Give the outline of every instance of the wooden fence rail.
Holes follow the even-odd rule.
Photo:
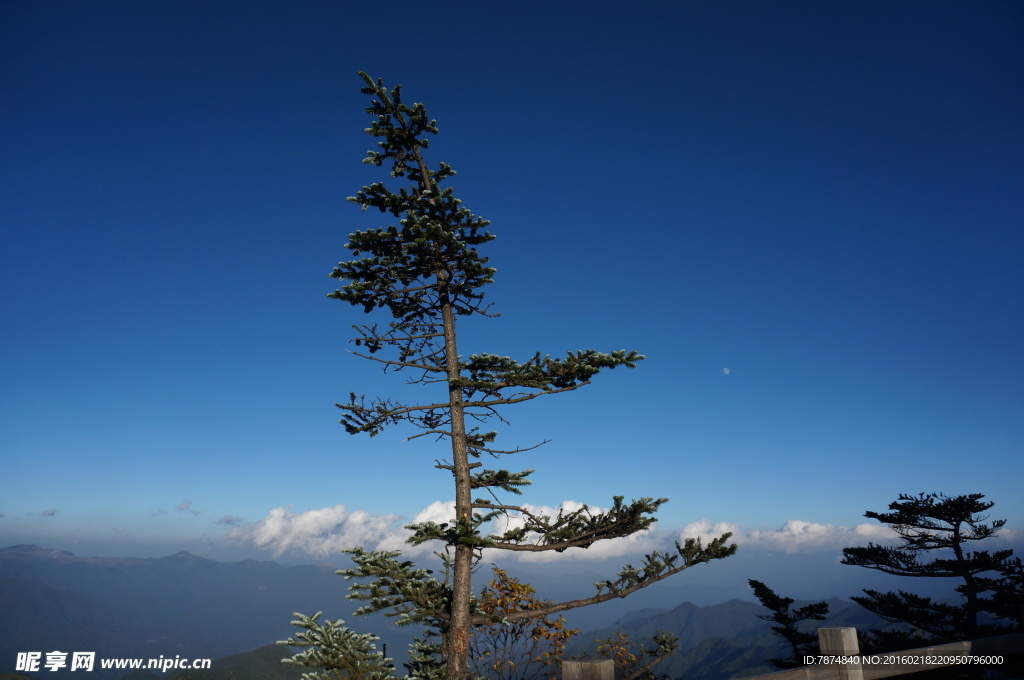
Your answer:
[[[602,660],[562,661],[562,680],[614,680],[614,662],[610,659]]]

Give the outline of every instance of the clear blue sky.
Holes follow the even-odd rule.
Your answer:
[[[339,535],[364,537],[452,497],[448,477],[431,466],[445,447],[390,431],[372,440],[346,436],[334,405],[349,393],[402,394],[401,382],[345,352],[350,325],[366,320],[360,311],[324,297],[350,231],[387,224],[343,201],[364,184],[389,178],[360,160],[371,145],[357,70],[400,84],[440,122],[429,160],[454,165],[456,192],[499,236],[486,250],[499,274],[488,294],[502,318],[464,324],[460,350],[520,356],[580,349],[637,349],[649,357],[634,371],[616,370],[583,391],[511,408],[500,442],[527,446],[548,437],[552,444],[508,462],[511,469],[537,468],[527,501],[553,507],[565,500],[608,506],[612,495],[669,497],[659,528],[668,533],[704,520],[780,546],[802,526],[846,540],[866,510],[882,510],[902,492],[985,493],[1014,530],[1024,532],[1024,163],[1024,7],[1018,2],[594,2],[440,3],[429,17],[415,3],[293,2],[5,2],[0,9],[0,218],[3,230],[0,544],[31,542],[86,554],[157,555],[186,549],[220,556],[228,545],[266,558],[279,553],[290,530],[296,559]]]

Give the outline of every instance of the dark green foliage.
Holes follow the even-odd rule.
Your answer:
[[[336,572],[354,582],[347,598],[366,601],[370,603],[356,611],[357,615],[384,612],[387,617],[396,617],[398,625],[418,624],[424,626],[424,638],[416,637],[410,647],[409,661],[405,663],[409,678],[420,680],[440,680],[445,676],[438,660],[441,654],[440,640],[450,627],[447,604],[450,600],[450,587],[432,578],[430,570],[419,569],[410,561],[398,561],[399,552],[371,552],[357,548],[348,550],[356,567]],[[307,617],[296,613],[293,624],[305,629],[295,638],[279,642],[283,645],[311,648],[287,661],[314,668],[339,668],[339,659],[347,659],[346,677],[376,679],[393,676],[394,666],[373,644],[377,636],[356,634],[344,627],[341,620],[320,625],[316,620],[319,616]],[[330,680],[331,676],[310,675],[309,680]]]
[[[342,620],[319,622],[322,613],[318,612],[311,617],[293,613],[297,620],[292,623],[303,630],[293,637],[278,644],[302,648],[304,650],[284,662],[308,668],[323,669],[315,673],[304,673],[301,680],[383,680],[391,677],[394,669],[390,659],[386,658],[376,648],[377,637],[370,634],[358,634],[344,627]]]
[[[1017,631],[1024,630],[1024,620],[1022,620],[1022,607],[1024,607],[1024,564],[1020,557],[1005,560],[1001,565],[997,577],[979,577],[978,581],[982,590],[991,593],[990,597],[979,603],[980,609],[997,619],[1015,623]]]
[[[677,635],[664,631],[658,631],[652,638],[653,645],[648,646],[643,644],[638,645],[635,652],[637,667],[622,680],[655,680],[658,676],[652,671],[655,667],[662,663],[680,647]]]
[[[474,508],[491,512],[474,513],[472,535],[477,536],[476,529],[511,509],[517,510],[525,520],[523,526],[495,535],[480,538],[473,543],[476,547],[528,551],[552,550],[561,552],[571,547],[587,548],[597,541],[643,530],[652,525],[657,520],[650,516],[666,499],[644,498],[624,506],[622,497],[614,497],[612,509],[605,513],[592,513],[587,506],[568,513],[561,512],[553,519],[546,515],[537,515],[526,510],[479,499],[474,500]],[[457,530],[446,524],[427,522],[415,526],[415,531],[409,542],[415,545],[428,540],[443,540],[451,542],[458,540]],[[473,488],[488,487],[503,488],[514,483],[522,484],[521,479],[515,473],[488,470],[474,476]],[[513,493],[522,493],[517,489],[512,489]],[[531,541],[531,533],[538,538]],[[518,474],[524,476],[533,470]]]
[[[437,661],[443,657],[443,642],[440,635],[435,629],[427,628],[423,637],[416,637],[409,647],[409,661],[404,664],[408,672],[408,678],[418,680],[445,680],[446,674],[444,666]]]
[[[995,503],[983,501],[984,494],[973,494],[951,497],[941,494],[920,494],[916,496],[902,495],[890,505],[888,513],[866,512],[866,516],[890,525],[902,541],[896,548],[876,545],[844,549],[843,564],[866,567],[894,575],[928,578],[947,578],[960,580],[954,591],[964,598],[962,605],[941,602],[903,591],[884,593],[867,589],[864,597],[853,597],[855,601],[889,621],[909,625],[912,632],[902,633],[895,631],[875,634],[875,643],[909,645],[926,640],[931,643],[970,639],[1005,632],[1005,626],[979,623],[978,614],[993,607],[983,594],[996,587],[996,580],[979,577],[988,572],[1000,573],[1008,566],[1013,550],[967,552],[971,543],[994,537],[1006,520],[987,522],[984,515]],[[1004,590],[1009,596],[1013,590],[1012,572],[1004,583]]]
[[[420,152],[429,146],[425,133],[437,134],[436,121],[428,120],[423,104],[406,105],[401,99],[401,85],[389,92],[362,73],[366,85],[361,91],[376,98],[366,110],[377,118],[365,132],[379,138],[380,152],[370,151],[363,162],[380,167],[386,161],[392,163],[391,178],[407,177],[414,185],[394,193],[379,182],[366,186],[349,200],[361,206],[364,211],[372,207],[397,219],[401,225],[353,232],[346,247],[355,256],[368,254],[361,259],[340,263],[330,276],[349,282],[329,296],[363,307],[364,311],[387,306],[394,318],[409,322],[435,321],[441,318],[443,304],[438,295],[442,290],[432,284],[440,271],[447,276],[443,292],[449,294],[454,313],[464,315],[480,311],[480,287],[491,282],[495,269],[486,266],[487,258],[481,258],[474,247],[494,239],[489,233],[480,231],[489,223],[476,217],[455,198],[450,188],[441,189],[440,184],[455,172],[443,162],[436,171],[428,169]]]
[[[758,615],[761,619],[776,624],[771,627],[774,632],[783,639],[790,650],[790,656],[786,658],[774,658],[769,661],[777,668],[784,669],[799,667],[803,665],[802,659],[804,655],[816,653],[818,640],[817,633],[799,629],[800,622],[812,620],[819,621],[826,620],[830,605],[823,601],[809,604],[794,610],[792,606],[795,601],[791,598],[781,597],[770,588],[761,582],[752,579],[748,581],[760,603],[773,614],[769,615]]]
[[[883,636],[904,646],[903,639],[908,643],[933,643],[939,641],[951,641],[976,637],[981,635],[969,635],[969,613],[964,606],[941,601],[900,590],[896,592],[882,592],[874,590],[864,590],[867,597],[855,596],[851,598],[868,609],[877,613],[892,623],[905,623],[911,625],[914,630],[910,632],[900,629],[890,630]],[[978,631],[983,634],[993,634],[995,631]]]
[[[356,615],[379,611],[385,612],[385,616],[396,617],[398,625],[417,623],[433,624],[444,619],[446,612],[444,605],[449,596],[448,587],[431,576],[431,571],[417,568],[411,561],[398,561],[399,552],[369,552],[359,548],[344,551],[351,555],[356,567],[336,572],[347,580],[355,580],[347,598],[368,601],[368,605],[356,611]]]
[[[603,601],[611,596],[622,597],[693,566],[733,555],[736,551],[736,545],[726,543],[732,534],[727,534],[712,540],[705,548],[700,538],[689,538],[682,544],[676,543],[675,554],[657,551],[645,556],[640,569],[628,564],[617,574],[618,578],[615,582],[606,581],[593,584],[597,589],[599,601]],[[608,592],[602,592],[607,588]]]
[[[971,542],[993,537],[1006,521],[998,519],[990,524],[984,524],[985,517],[979,515],[992,507],[995,503],[982,501],[983,493],[952,497],[941,494],[920,494],[916,496],[901,494],[900,499],[890,505],[890,513],[865,512],[865,516],[891,526],[901,538],[902,545],[894,549],[870,544],[867,548],[845,548],[843,564],[866,567],[901,576],[942,577],[956,576],[966,578],[982,572],[997,570],[1003,560],[1012,555],[1012,550],[1005,550],[992,555],[987,552],[975,552],[965,558],[964,549]],[[920,554],[948,548],[955,552],[952,558],[934,558],[929,562],[920,562]]]

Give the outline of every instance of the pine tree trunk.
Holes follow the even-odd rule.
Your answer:
[[[968,639],[974,639],[977,635],[977,619],[978,605],[977,601],[978,587],[963,552],[962,545],[963,540],[960,533],[960,523],[954,523],[952,545],[957,562],[961,575],[965,582],[964,594],[966,598],[965,609],[967,616],[965,623],[966,635]]]
[[[472,512],[471,488],[462,389],[458,382],[460,371],[455,330],[455,320],[449,297],[444,288],[445,274],[441,272],[438,277],[441,298],[445,345],[446,370],[449,383],[449,398],[451,421],[451,440],[456,491],[456,523],[468,527]],[[463,680],[468,677],[468,651],[473,547],[459,542],[455,547],[450,626],[446,643],[446,675],[448,680]]]
[[[456,522],[468,527],[472,514],[471,483],[462,389],[458,382],[461,375],[456,338],[455,317],[447,287],[448,273],[443,270],[437,272],[438,300],[442,312],[445,352],[445,367],[449,386],[450,426],[456,493],[455,504]],[[444,652],[447,680],[465,680],[469,677],[468,652],[473,547],[460,543],[455,546],[450,618],[447,638],[444,642]],[[422,190],[438,192],[440,188],[431,179],[431,174],[425,163],[418,146],[412,145],[411,154],[420,171]],[[434,198],[428,200],[433,205]]]

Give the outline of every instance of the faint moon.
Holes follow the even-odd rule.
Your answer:
[[[730,374],[730,369],[728,368],[723,368],[722,370],[723,374],[728,375]]]

